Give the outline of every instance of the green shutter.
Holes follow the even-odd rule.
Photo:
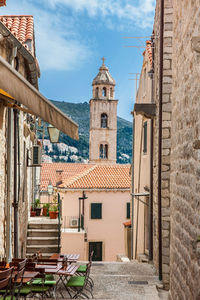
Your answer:
[[[101,219],[102,217],[102,204],[100,203],[91,203],[91,219]]]
[[[144,128],[144,130],[143,135],[144,133],[143,138],[143,153],[146,153],[147,151],[147,122],[145,122],[143,126]]]
[[[129,202],[127,203],[126,204],[126,218],[130,219],[130,202]]]

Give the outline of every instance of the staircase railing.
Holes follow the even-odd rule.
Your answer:
[[[60,248],[61,236],[61,227],[62,211],[62,201],[60,197],[60,195],[58,192],[58,253],[60,253],[61,247]]]

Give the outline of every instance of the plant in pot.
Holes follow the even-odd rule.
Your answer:
[[[52,204],[54,205],[51,205],[49,209],[49,213],[50,219],[56,219],[58,216],[58,208],[57,204]]]
[[[40,216],[41,212],[40,199],[35,199],[34,208],[34,209],[36,212],[36,216]]]
[[[34,208],[34,205],[31,206],[30,215],[31,217],[35,217],[36,216],[36,212]]]
[[[49,211],[50,205],[51,204],[47,203],[43,205],[43,216],[49,216]]]

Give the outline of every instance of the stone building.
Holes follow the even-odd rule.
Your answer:
[[[24,257],[26,249],[26,234],[28,218],[31,203],[34,201],[35,189],[35,178],[36,166],[33,167],[33,145],[37,150],[39,146],[36,137],[36,117],[39,117],[53,125],[76,139],[78,135],[77,125],[70,120],[60,111],[38,92],[38,86],[39,66],[35,54],[34,25],[32,16],[22,15],[18,16],[0,16],[0,154],[0,244],[0,256],[5,258],[8,262],[13,256],[18,257]]]
[[[199,42],[200,38],[199,23],[200,8],[197,2],[164,0],[156,2],[155,19],[152,40],[152,48],[153,62],[152,66],[153,80],[153,105],[151,105],[151,113],[156,105],[156,115],[152,117],[153,123],[152,165],[150,165],[150,173],[152,173],[152,187],[150,186],[150,191],[153,218],[149,224],[149,231],[153,236],[153,261],[165,288],[169,290],[169,299],[199,299],[200,295],[199,285],[200,271],[199,241],[200,231],[199,184],[199,107],[198,98],[200,93],[199,78],[199,63],[200,55]],[[143,114],[147,113],[147,109],[144,104],[140,107],[135,105],[134,111]]]
[[[114,99],[115,95],[115,80],[111,76],[108,69],[104,63],[104,57],[103,59],[103,63],[99,70],[98,75],[94,79],[92,84],[93,88],[93,97],[90,101],[90,131],[89,154],[89,161],[92,163],[116,163],[116,157],[117,135],[117,105],[118,101]]]

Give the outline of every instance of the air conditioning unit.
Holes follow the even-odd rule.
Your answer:
[[[70,227],[76,227],[77,228],[78,227],[79,219],[77,218],[71,218],[70,221]]]
[[[32,166],[36,166],[41,165],[41,146],[38,145],[34,145],[32,149]]]

